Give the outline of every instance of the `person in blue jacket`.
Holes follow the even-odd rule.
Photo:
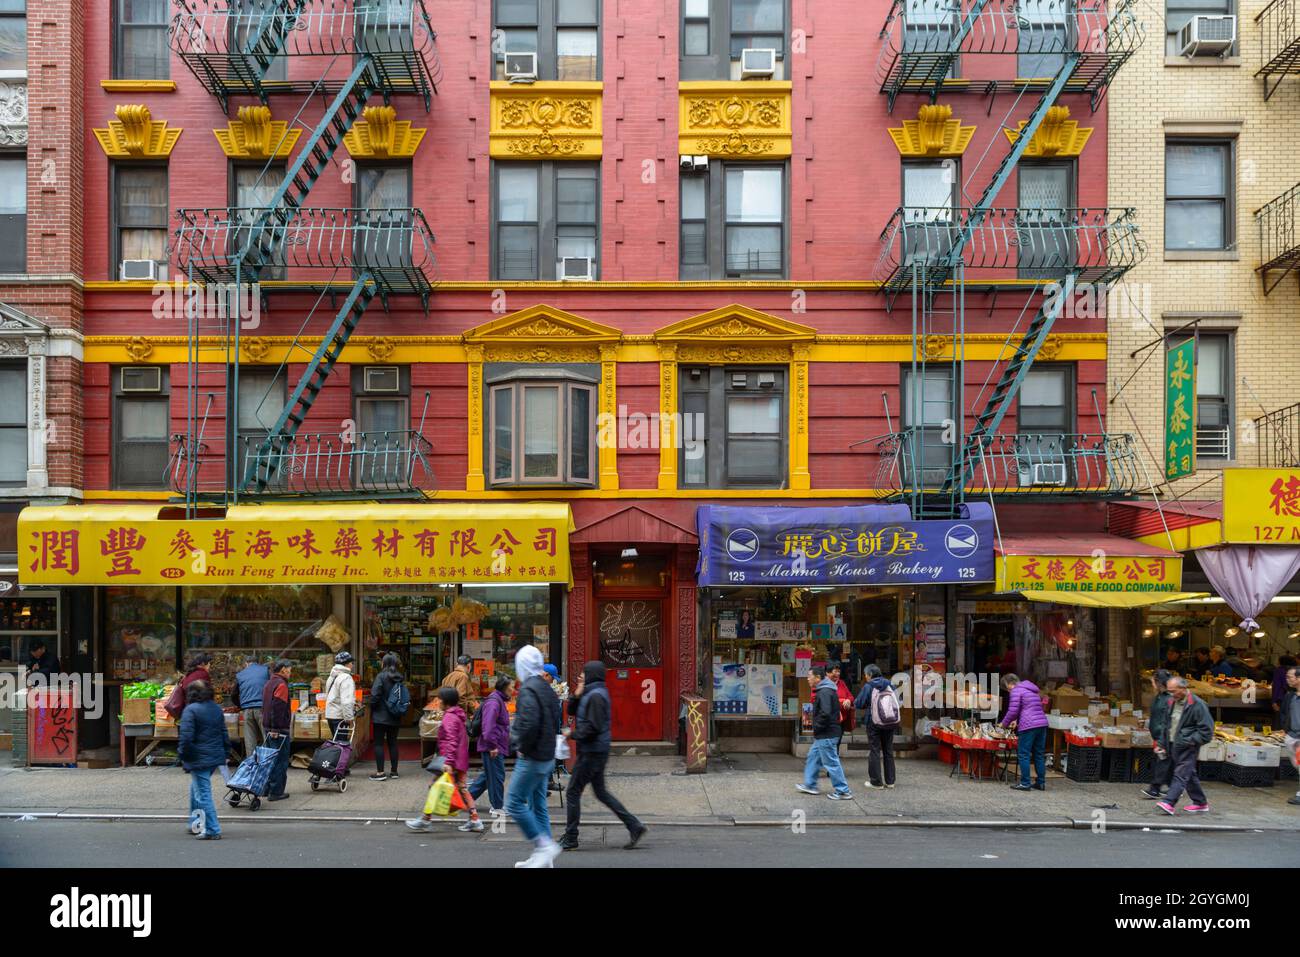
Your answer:
[[[206,681],[194,681],[186,691],[187,703],[181,717],[178,733],[179,742],[178,751],[184,770],[190,774],[190,832],[202,840],[221,840],[221,831],[212,794],[211,777],[214,771],[227,762],[229,743],[225,720],[221,707],[215,702],[212,688]]]

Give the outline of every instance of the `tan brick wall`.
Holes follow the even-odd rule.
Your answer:
[[[1134,7],[1146,28],[1146,42],[1120,72],[1109,93],[1109,205],[1135,207],[1148,248],[1147,260],[1125,278],[1133,301],[1144,306],[1151,324],[1136,316],[1112,316],[1109,325],[1110,429],[1140,432],[1157,460],[1147,462],[1153,480],[1161,481],[1160,449],[1164,438],[1162,356],[1154,349],[1134,359],[1129,354],[1187,321],[1174,313],[1241,313],[1236,330],[1235,384],[1235,465],[1257,465],[1257,447],[1246,421],[1300,400],[1300,336],[1296,336],[1300,308],[1297,278],[1289,276],[1266,298],[1256,268],[1261,260],[1256,210],[1300,181],[1300,79],[1288,78],[1266,104],[1261,80],[1254,75],[1261,62],[1261,27],[1254,21],[1265,0],[1244,0],[1239,9],[1240,65],[1182,67],[1166,66],[1163,4],[1139,4]],[[1166,261],[1164,250],[1164,144],[1167,119],[1213,123],[1240,121],[1236,177],[1236,261]],[[1175,494],[1191,499],[1218,498],[1222,479],[1216,468],[1201,467],[1193,477],[1174,484]],[[1119,388],[1151,353],[1155,353],[1127,387]]]

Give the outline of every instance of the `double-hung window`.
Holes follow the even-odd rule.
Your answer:
[[[356,246],[358,268],[398,269],[411,267],[414,261],[412,247],[414,240],[412,218],[411,167],[409,163],[359,166],[357,170],[356,203],[358,210]]]
[[[285,15],[282,5],[278,0],[228,0],[229,4],[231,51],[240,53],[245,58],[239,62],[241,67],[253,70],[260,69],[250,57],[254,49],[265,47],[266,37],[276,35]],[[272,58],[270,65],[262,77],[264,81],[281,82],[287,80],[287,58],[283,53]]]
[[[680,178],[680,224],[679,277],[684,280],[739,278],[783,278],[786,273],[787,176],[784,164],[755,164],[729,163],[713,160],[705,170],[683,173]]]
[[[169,453],[170,398],[168,368],[163,366],[124,366],[113,368],[113,420],[112,465],[114,487],[121,489],[160,489],[165,487]]]
[[[0,153],[0,233],[7,237],[0,244],[0,273],[26,273],[27,255],[27,157],[25,153]]]
[[[904,55],[930,55],[945,54],[951,51],[961,16],[960,0],[904,0],[902,7],[902,51]],[[957,75],[958,64],[956,56],[946,76],[952,77]]]
[[[1021,485],[1065,485],[1072,479],[1067,453],[1072,451],[1073,404],[1071,400],[1073,378],[1071,366],[1036,364],[1026,375],[1019,394],[1016,447],[1017,471]]]
[[[374,53],[402,53],[412,49],[415,8],[414,0],[354,0],[356,23],[356,40],[359,50]]]
[[[680,370],[679,484],[685,488],[783,488],[787,477],[786,448],[788,438],[786,372],[785,367],[682,366]]]
[[[1165,168],[1165,249],[1172,251],[1226,251],[1236,246],[1233,228],[1234,206],[1233,158],[1234,140],[1171,140],[1166,143]]]
[[[599,166],[585,163],[523,163],[503,162],[495,164],[493,277],[500,280],[552,280],[567,276],[599,278]]]
[[[599,380],[579,371],[556,367],[524,367],[488,376],[489,466],[491,486],[555,485],[592,486],[596,485],[596,392]]]
[[[261,367],[246,367],[238,369],[237,412],[233,422],[235,430],[232,436],[235,454],[228,456],[234,470],[231,477],[234,486],[238,486],[248,474],[249,459],[257,459],[260,450],[285,407],[287,399],[287,379],[273,366]],[[288,480],[287,462],[262,460],[261,464],[274,466],[275,473],[271,480],[273,485]]]
[[[1066,52],[1075,50],[1077,33],[1075,0],[1018,0],[1015,16],[1018,28],[1017,76],[1024,79],[1049,79],[1055,77],[1065,62]]]
[[[254,233],[250,227],[267,211],[284,177],[285,167],[281,164],[271,166],[240,164],[233,167],[231,180],[233,217],[242,227],[231,231],[231,252],[236,253],[248,244]],[[280,280],[285,278],[285,266],[284,237],[277,237],[280,247],[271,263],[262,270],[260,276],[261,280]]]
[[[904,262],[909,264],[914,261],[933,262],[950,251],[953,238],[957,189],[957,160],[909,162],[902,165],[902,184],[904,244]]]
[[[354,463],[353,474],[357,489],[376,489],[408,486],[411,476],[410,372],[406,366],[363,366],[352,368],[352,381],[355,404],[356,435],[353,441]]]
[[[595,81],[600,79],[600,0],[495,0],[495,9],[493,41],[494,79],[506,80],[506,54],[535,53],[537,57],[537,78],[541,80],[576,81]]]
[[[1022,162],[1018,170],[1018,187],[1017,218],[1020,225],[1018,257],[1019,278],[1048,279],[1063,278],[1065,267],[1074,261],[1075,237],[1072,226],[1073,163],[1068,161]]]
[[[0,485],[23,486],[27,485],[28,450],[27,401],[27,381],[28,371],[26,362],[2,362],[0,366]]]
[[[1228,460],[1233,457],[1232,338],[1226,334],[1202,334],[1197,337],[1196,356],[1196,416],[1197,420],[1196,451],[1198,459]]]
[[[771,49],[775,53],[773,80],[786,79],[789,41],[789,0],[680,0],[681,59],[679,73],[682,80],[738,80],[742,78],[742,54],[745,49]]]
[[[922,485],[934,488],[942,484],[955,460],[954,451],[961,437],[957,426],[955,377],[956,365],[935,365],[925,369],[923,375],[914,376],[911,369],[904,369],[902,379],[902,420],[904,428],[913,431],[912,446],[904,446],[901,472],[905,483],[914,484],[914,470],[919,470]]]
[[[163,165],[138,166],[116,163],[112,171],[115,269],[113,279],[121,279],[121,263],[128,261],[152,261],[158,263],[157,272],[159,280],[166,280],[168,273],[168,232],[169,216],[168,193],[168,168]]]
[[[119,79],[169,79],[169,62],[168,32],[171,13],[170,0],[113,0],[115,37],[113,55],[113,77]]]

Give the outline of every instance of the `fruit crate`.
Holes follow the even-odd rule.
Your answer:
[[[1080,783],[1096,783],[1101,781],[1103,748],[1097,747],[1086,747],[1070,744],[1067,751],[1066,777]]]
[[[1103,749],[1101,773],[1101,780],[1111,783],[1130,783],[1132,779],[1132,771],[1133,753],[1132,749]]]
[[[1273,787],[1276,769],[1269,767],[1246,767],[1233,764],[1225,764],[1225,780],[1234,787],[1247,788]]]
[[[1149,749],[1133,749],[1132,754],[1132,762],[1131,783],[1151,784],[1154,780],[1155,760],[1154,752]]]
[[[1227,780],[1226,771],[1227,764],[1223,761],[1200,761],[1198,765],[1198,778],[1203,782],[1221,782]]]
[[[1300,779],[1300,773],[1294,765],[1287,758],[1279,766],[1278,779],[1285,781],[1295,781]]]

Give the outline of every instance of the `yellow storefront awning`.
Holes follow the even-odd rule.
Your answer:
[[[1185,601],[1194,598],[1206,597],[1206,593],[1179,592],[1172,594],[1153,595],[1114,593],[1091,594],[1060,592],[1022,592],[1023,597],[1031,601],[1094,608],[1131,609],[1153,606],[1169,602]]]
[[[346,503],[257,505],[203,509],[191,519],[180,506],[124,505],[30,507],[23,510],[18,521],[19,580],[22,585],[76,585],[405,584],[571,583],[569,535],[575,528],[568,503],[542,503]]]
[[[1019,592],[1029,600],[1096,608],[1133,608],[1185,598],[1188,593],[1182,592],[1182,556],[1177,552],[1102,533],[1042,533],[1035,535],[1003,535],[995,549],[995,592]]]

